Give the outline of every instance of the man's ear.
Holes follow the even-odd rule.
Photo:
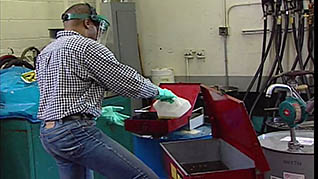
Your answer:
[[[89,19],[85,19],[84,18],[83,23],[84,26],[87,30],[91,24]]]

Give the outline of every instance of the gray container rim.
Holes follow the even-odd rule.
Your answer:
[[[271,132],[263,134],[259,136],[258,137],[258,141],[259,139],[262,148],[267,150],[281,153],[284,153],[296,155],[314,155],[314,149],[312,153],[303,153],[297,152],[283,151],[267,147],[262,145],[261,140],[262,140],[261,137],[265,135],[277,133],[286,133],[288,132],[289,134],[289,131],[273,131],[275,132]],[[297,138],[297,133],[302,132],[310,132],[314,133],[314,131],[312,130],[296,130],[296,136]]]

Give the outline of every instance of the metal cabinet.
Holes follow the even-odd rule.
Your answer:
[[[128,65],[132,67],[141,73],[141,67],[139,58],[137,33],[136,16],[135,3],[131,2],[119,3],[121,2],[108,2],[104,3],[101,3],[100,10],[101,8],[101,14],[107,17],[111,25],[110,24],[107,40],[106,42],[101,42],[105,45],[114,53],[116,57],[120,62]]]

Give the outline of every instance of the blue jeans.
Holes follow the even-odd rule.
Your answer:
[[[93,179],[93,170],[98,172],[108,179],[135,179],[148,178],[152,179],[158,177],[151,169],[144,164],[135,156],[126,149],[106,135],[94,125],[97,123],[93,120],[76,120],[63,122],[61,121],[56,121],[54,127],[46,129],[44,121],[42,123],[40,133],[41,142],[46,151],[53,156],[56,161],[61,179]]]

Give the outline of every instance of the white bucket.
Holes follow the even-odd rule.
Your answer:
[[[174,83],[175,81],[173,69],[167,68],[155,68],[157,69],[152,69],[151,72],[151,77],[152,81],[154,84],[159,85],[161,83]]]

